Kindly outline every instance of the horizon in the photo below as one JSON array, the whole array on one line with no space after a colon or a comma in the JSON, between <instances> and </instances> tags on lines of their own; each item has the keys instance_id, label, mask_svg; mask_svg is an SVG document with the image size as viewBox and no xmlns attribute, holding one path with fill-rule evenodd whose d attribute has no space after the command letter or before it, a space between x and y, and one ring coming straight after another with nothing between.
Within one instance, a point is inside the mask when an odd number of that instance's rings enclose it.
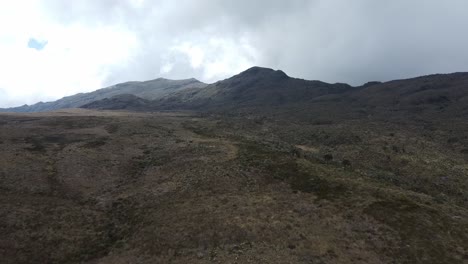
<instances>
[{"instance_id":1,"label":"horizon","mask_svg":"<svg viewBox=\"0 0 468 264\"><path fill-rule=\"evenodd\" d=\"M276 71L282 71L290 78L298 79L304 79L292 76L280 69L276 69L260 66L252 66L248 68L225 78L212 81L214 82L204 82L198 79L193 77L189 78L173 79L161 77L145 80L130 80L119 83L112 84L108 86L99 88L88 92L82 92L66 95L57 99L49 101L41 101L35 102L31 104L26 104L7 107L0 107L0 109L9 109L21 107L26 106L30 106L43 103L49 103L57 101L64 98L80 94L92 93L102 89L112 88L117 85L122 84L135 82L140 83L149 82L161 79L165 80L174 81L192 80L192 79L204 84L209 85L225 80L247 71L253 68L258 68ZM389 80L382 81L376 80L369 80L362 83L358 85L352 85L348 83L336 82L325 82L331 84L336 84L340 83L349 85L353 87L359 87L364 85L370 82L379 82L383 83L395 81L406 80L423 77L437 75L447 75L463 73L468 73L468 72L456 71L455 72L441 73L430 73L425 75L415 76L411 76L406 78ZM312 81L322 81L320 80L305 79L303 80Z\"/></svg>"},{"instance_id":2,"label":"horizon","mask_svg":"<svg viewBox=\"0 0 468 264\"><path fill-rule=\"evenodd\" d=\"M7 109L20 107L27 106L31 106L37 104L54 102L61 99L72 96L85 93L90 93L98 91L98 90L112 88L117 85L122 84L135 82L140 83L153 81L161 79L172 81L177 81L190 80L192 79L204 84L209 85L213 84L217 82L225 80L242 73L250 69L255 68L259 68L271 70L278 70L283 71L280 69L274 69L266 67L260 66L252 66L248 68L225 78L217 80L210 82L204 82L194 77L188 78L173 79L169 78L159 77L153 79L141 80L130 80L119 83L112 84L108 86L99 88L88 92L82 92L66 95L57 99L48 101L41 101L35 102L31 104L26 104L7 107L0 107L0 109ZM405 78L388 80L381 81L379 80L369 80L362 83L358 85L353 85L348 83L338 82L327 82L325 83L336 84L340 83L349 85L353 87L359 87L364 85L370 82L379 82L383 83L402 80L406 80L423 77L437 75L446 75L462 73L468 73L468 72L458 71L453 72L441 73L430 73L425 75L415 76L410 76ZM304 79L293 76L286 74L289 78ZM309 81L320 81L322 80L303 79Z\"/></svg>"}]
</instances>

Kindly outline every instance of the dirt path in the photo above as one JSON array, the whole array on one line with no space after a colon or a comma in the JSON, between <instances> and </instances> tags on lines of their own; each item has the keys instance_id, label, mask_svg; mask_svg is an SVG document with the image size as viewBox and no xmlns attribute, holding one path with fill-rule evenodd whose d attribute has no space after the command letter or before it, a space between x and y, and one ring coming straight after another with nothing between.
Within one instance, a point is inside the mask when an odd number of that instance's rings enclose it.
<instances>
[{"instance_id":1,"label":"dirt path","mask_svg":"<svg viewBox=\"0 0 468 264\"><path fill-rule=\"evenodd\" d=\"M231 142L225 139L211 138L193 137L190 139L194 142L201 143L208 143L215 144L215 145L219 144L227 148L226 155L226 159L224 160L232 160L237 158L238 156L238 146L237 146Z\"/></svg>"},{"instance_id":2,"label":"dirt path","mask_svg":"<svg viewBox=\"0 0 468 264\"><path fill-rule=\"evenodd\" d=\"M233 142L225 138L215 138L207 136L201 135L195 132L192 129L185 127L182 123L178 131L180 131L178 136L183 139L191 141L195 143L202 144L212 144L215 146L223 146L226 150L225 149L226 156L224 160L226 161L236 159L238 156L238 147L235 142Z\"/></svg>"}]
</instances>

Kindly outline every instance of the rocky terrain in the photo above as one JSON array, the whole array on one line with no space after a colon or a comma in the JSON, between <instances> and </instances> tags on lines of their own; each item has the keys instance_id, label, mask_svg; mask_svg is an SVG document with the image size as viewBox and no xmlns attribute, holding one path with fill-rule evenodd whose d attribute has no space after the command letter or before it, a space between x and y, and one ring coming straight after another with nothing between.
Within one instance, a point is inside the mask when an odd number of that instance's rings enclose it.
<instances>
[{"instance_id":1,"label":"rocky terrain","mask_svg":"<svg viewBox=\"0 0 468 264\"><path fill-rule=\"evenodd\" d=\"M284 72L255 67L233 77L207 86L187 88L149 99L130 93L124 93L87 102L83 109L68 109L42 113L1 113L0 120L0 257L2 263L359 263L466 263L468 259L468 142L467 128L468 74L434 75L382 83L373 82L359 87L290 78Z\"/></svg>"}]
</instances>

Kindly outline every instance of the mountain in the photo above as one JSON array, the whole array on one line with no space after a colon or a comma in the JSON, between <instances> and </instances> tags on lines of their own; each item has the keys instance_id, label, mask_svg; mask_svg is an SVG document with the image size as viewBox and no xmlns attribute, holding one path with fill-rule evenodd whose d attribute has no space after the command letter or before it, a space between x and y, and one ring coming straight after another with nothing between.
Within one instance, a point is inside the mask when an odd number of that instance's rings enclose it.
<instances>
[{"instance_id":1,"label":"mountain","mask_svg":"<svg viewBox=\"0 0 468 264\"><path fill-rule=\"evenodd\" d=\"M371 114L392 113L391 116L400 116L409 114L427 117L433 116L444 117L468 117L468 73L452 73L450 74L437 74L402 80L397 80L379 84L375 84L356 91L343 101L345 103L351 103L357 106L366 107Z\"/></svg>"},{"instance_id":2,"label":"mountain","mask_svg":"<svg viewBox=\"0 0 468 264\"><path fill-rule=\"evenodd\" d=\"M339 94L350 90L352 87L346 84L330 84L319 81L311 81L300 79L290 77L281 71L258 67L253 67L245 71L228 79L220 81L197 90L186 90L163 97L162 97L155 102L159 107L171 109L183 108L213 110L219 111L222 110L229 111L234 109L262 107L281 107L307 101L317 97L332 94Z\"/></svg>"},{"instance_id":3,"label":"mountain","mask_svg":"<svg viewBox=\"0 0 468 264\"><path fill-rule=\"evenodd\" d=\"M356 119L372 117L379 117L385 119L406 119L409 114L411 121L422 119L429 122L433 119L443 119L449 117L468 117L468 73L437 74L408 79L385 82L369 82L361 86L355 87L342 83L331 84L319 81L314 81L292 78L281 71L258 67L254 67L232 77L203 87L192 87L175 91L161 96L150 102L146 102L144 107L123 106L123 109L130 109L143 111L164 110L179 110L186 109L222 113L244 113L263 115L277 115L314 121L329 119ZM86 109L95 106L98 109L115 109L115 105L105 101L99 103L86 105Z\"/></svg>"},{"instance_id":4,"label":"mountain","mask_svg":"<svg viewBox=\"0 0 468 264\"><path fill-rule=\"evenodd\" d=\"M290 77L282 71L259 67L253 67L230 78L208 85L195 79L177 80L159 79L143 82L129 82L116 85L89 93L84 93L66 97L56 101L5 109L0 109L4 112L40 112L68 108L121 109L138 111L171 110L186 109L230 113L254 113L287 115L294 112L294 117L310 119L319 118L360 118L372 115L387 118L402 118L406 115L418 116L426 119L453 116L468 116L468 73L436 74L409 79L386 82L370 82L358 87L340 83L332 84L319 81L304 80ZM112 98L119 95L134 95L134 97L127 96ZM143 105L141 99L147 100Z\"/></svg>"},{"instance_id":5,"label":"mountain","mask_svg":"<svg viewBox=\"0 0 468 264\"><path fill-rule=\"evenodd\" d=\"M176 80L172 80L161 78L142 82L128 82L115 85L92 92L88 93L81 93L74 95L65 97L56 101L46 103L42 102L32 105L26 105L18 107L4 109L0 109L3 112L42 112L68 108L77 108L95 101L113 97L113 96L125 94L130 94L149 100L153 100L170 94L188 89L198 89L206 86L207 85L195 79Z\"/></svg>"},{"instance_id":6,"label":"mountain","mask_svg":"<svg viewBox=\"0 0 468 264\"><path fill-rule=\"evenodd\" d=\"M111 110L131 110L135 111L142 110L148 110L151 106L151 101L138 97L132 94L120 94L110 98L106 98L83 105L81 108L95 109L104 110L102 109Z\"/></svg>"},{"instance_id":7,"label":"mountain","mask_svg":"<svg viewBox=\"0 0 468 264\"><path fill-rule=\"evenodd\" d=\"M353 90L352 86L345 84L331 84L319 81L312 81L294 78L290 77L280 70L275 70L259 67L253 67L232 77L201 88L195 87L184 89L162 96L146 105L148 111L157 109L161 110L180 109L185 109L209 111L224 112L259 108L263 110L273 108L282 108L301 103L310 101L317 97L343 93ZM93 104L87 104L82 108L109 109L116 109L109 101L104 100L100 100Z\"/></svg>"}]
</instances>

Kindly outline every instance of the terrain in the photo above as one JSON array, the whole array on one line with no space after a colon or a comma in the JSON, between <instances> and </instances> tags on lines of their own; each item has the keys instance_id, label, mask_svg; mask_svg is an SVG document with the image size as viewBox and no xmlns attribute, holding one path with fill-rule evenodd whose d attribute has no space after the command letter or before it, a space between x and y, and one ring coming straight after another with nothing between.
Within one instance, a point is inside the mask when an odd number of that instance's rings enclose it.
<instances>
[{"instance_id":1,"label":"terrain","mask_svg":"<svg viewBox=\"0 0 468 264\"><path fill-rule=\"evenodd\" d=\"M25 105L17 107L7 108L0 109L0 112L44 112L68 108L76 108L93 102L98 100L107 99L124 95L131 95L148 100L153 100L175 92L187 89L195 89L205 87L205 84L195 79L177 80L172 80L161 78L142 82L129 82L117 84L109 87L100 89L93 92L85 93L81 93L50 102L42 102L32 105Z\"/></svg>"},{"instance_id":2,"label":"terrain","mask_svg":"<svg viewBox=\"0 0 468 264\"><path fill-rule=\"evenodd\" d=\"M80 109L65 109L42 113L0 113L0 256L3 263L321 263L466 263L468 259L468 126L467 119L468 73L434 75L382 83L373 82L357 87L291 78L283 72L256 67L228 79L202 87L182 89L149 100L127 92L89 102Z\"/></svg>"}]
</instances>

